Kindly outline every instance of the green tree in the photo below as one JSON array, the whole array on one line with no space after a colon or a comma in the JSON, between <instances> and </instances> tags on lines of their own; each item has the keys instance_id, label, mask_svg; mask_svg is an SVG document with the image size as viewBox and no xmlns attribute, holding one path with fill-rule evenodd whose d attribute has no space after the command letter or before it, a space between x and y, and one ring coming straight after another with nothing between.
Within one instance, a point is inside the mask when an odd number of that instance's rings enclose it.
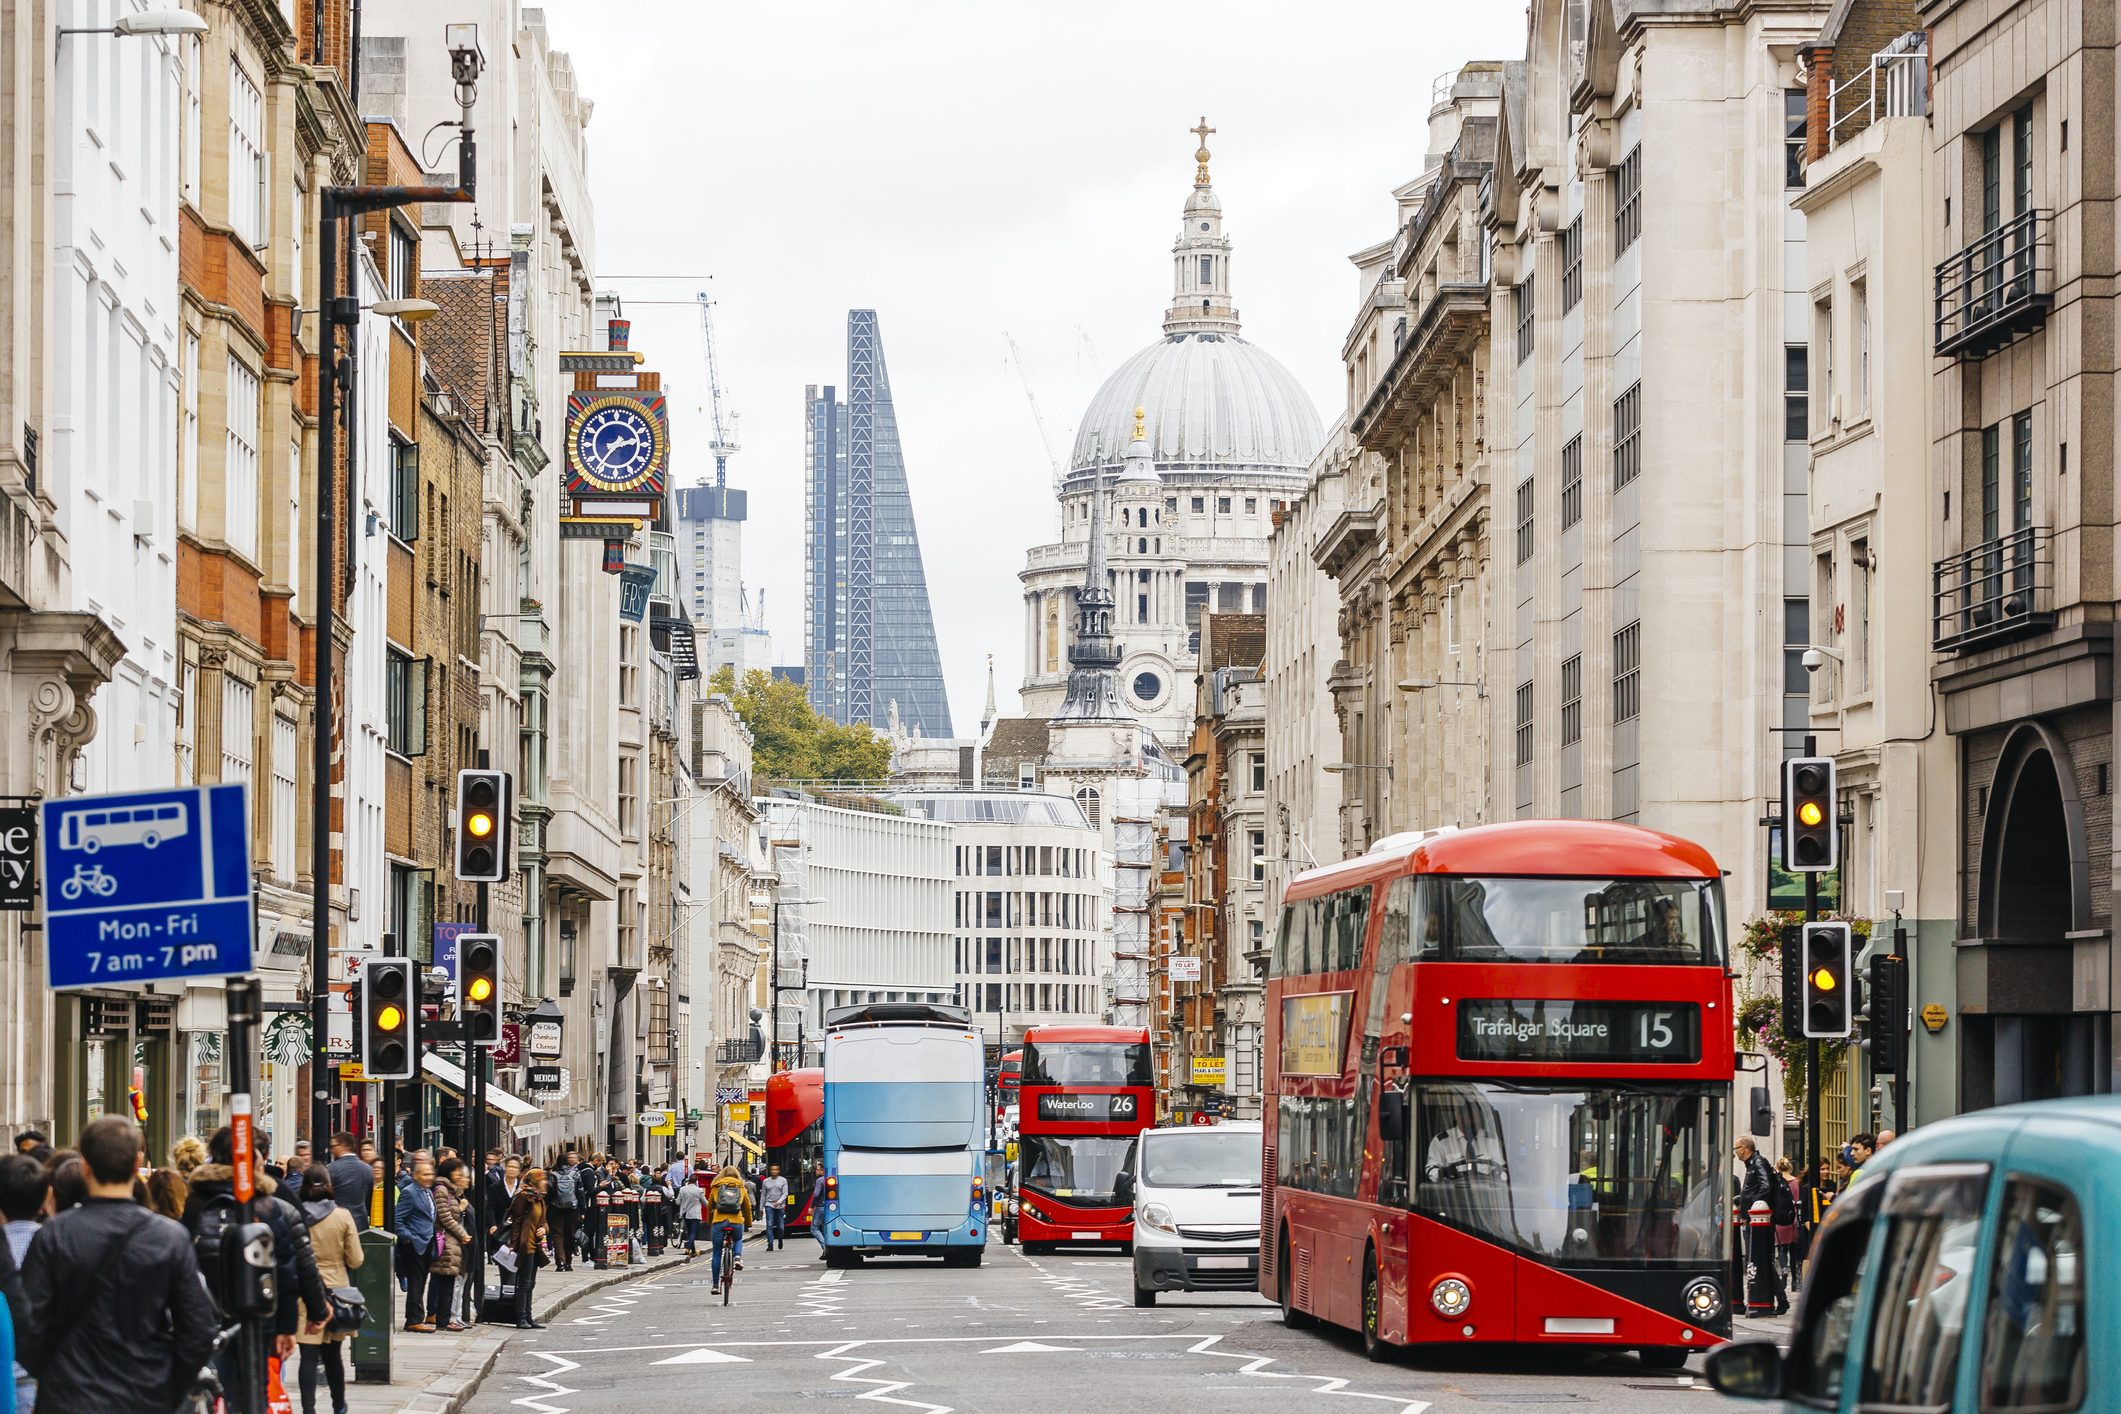
<instances>
[{"instance_id":1,"label":"green tree","mask_svg":"<svg viewBox=\"0 0 2121 1414\"><path fill-rule=\"evenodd\" d=\"M878 781L889 777L890 741L862 723L843 726L820 716L812 707L804 687L753 668L739 682L732 666L723 666L710 680L711 689L728 696L753 737L753 770L758 777L780 779L820 779Z\"/></svg>"}]
</instances>

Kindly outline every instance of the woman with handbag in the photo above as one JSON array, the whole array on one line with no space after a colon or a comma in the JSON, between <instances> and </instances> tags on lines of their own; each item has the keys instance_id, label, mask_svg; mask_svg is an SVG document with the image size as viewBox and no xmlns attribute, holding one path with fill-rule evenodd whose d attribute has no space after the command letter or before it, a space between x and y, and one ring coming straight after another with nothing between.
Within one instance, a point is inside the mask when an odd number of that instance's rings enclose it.
<instances>
[{"instance_id":1,"label":"woman with handbag","mask_svg":"<svg viewBox=\"0 0 2121 1414\"><path fill-rule=\"evenodd\" d=\"M304 1414L316 1414L317 1381L320 1368L328 1383L334 1414L346 1414L347 1404L341 1345L360 1325L357 1320L347 1329L340 1329L342 1314L350 1314L339 1292L351 1286L351 1271L362 1264L363 1254L351 1215L335 1202L329 1172L322 1164L312 1164L303 1172L300 1195L319 1275L332 1307L333 1319L326 1324L307 1323L294 1335L300 1352L299 1386Z\"/></svg>"},{"instance_id":2,"label":"woman with handbag","mask_svg":"<svg viewBox=\"0 0 2121 1414\"><path fill-rule=\"evenodd\" d=\"M518 1329L544 1329L533 1318L532 1295L537 1268L545 1258L542 1249L546 1231L545 1170L533 1167L525 1176L513 1199L507 1214L506 1227L509 1244L515 1255L515 1298Z\"/></svg>"},{"instance_id":3,"label":"woman with handbag","mask_svg":"<svg viewBox=\"0 0 2121 1414\"><path fill-rule=\"evenodd\" d=\"M463 1197L472 1179L471 1170L462 1159L452 1156L441 1160L433 1191L436 1209L436 1251L429 1269L429 1313L447 1331L462 1331L465 1327L455 1314L455 1288L464 1268L464 1256L471 1236L468 1230L469 1208Z\"/></svg>"}]
</instances>

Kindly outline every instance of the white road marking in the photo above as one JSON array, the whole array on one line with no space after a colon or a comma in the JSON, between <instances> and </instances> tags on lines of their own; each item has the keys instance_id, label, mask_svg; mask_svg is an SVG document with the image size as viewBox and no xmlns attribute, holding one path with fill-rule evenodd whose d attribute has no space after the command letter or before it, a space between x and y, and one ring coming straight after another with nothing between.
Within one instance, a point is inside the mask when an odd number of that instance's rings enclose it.
<instances>
[{"instance_id":1,"label":"white road marking","mask_svg":"<svg viewBox=\"0 0 2121 1414\"><path fill-rule=\"evenodd\" d=\"M980 1352L984 1355L1011 1353L1080 1352L1081 1347L1054 1346L1031 1341L1021 1341L1010 1345L995 1348Z\"/></svg>"},{"instance_id":2,"label":"white road marking","mask_svg":"<svg viewBox=\"0 0 2121 1414\"><path fill-rule=\"evenodd\" d=\"M709 1348L699 1348L680 1355L652 1362L656 1365L673 1365L723 1363L750 1363L749 1358L729 1354Z\"/></svg>"}]
</instances>

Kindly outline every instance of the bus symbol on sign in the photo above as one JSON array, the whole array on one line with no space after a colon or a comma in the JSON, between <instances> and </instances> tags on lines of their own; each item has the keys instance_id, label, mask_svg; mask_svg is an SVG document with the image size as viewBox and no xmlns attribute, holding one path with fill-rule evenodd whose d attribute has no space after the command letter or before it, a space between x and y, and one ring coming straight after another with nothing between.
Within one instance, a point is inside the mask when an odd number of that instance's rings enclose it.
<instances>
[{"instance_id":1,"label":"bus symbol on sign","mask_svg":"<svg viewBox=\"0 0 2121 1414\"><path fill-rule=\"evenodd\" d=\"M176 802L129 809L75 810L63 812L60 848L94 854L106 847L137 845L153 850L166 840L182 837L190 831L186 805Z\"/></svg>"}]
</instances>

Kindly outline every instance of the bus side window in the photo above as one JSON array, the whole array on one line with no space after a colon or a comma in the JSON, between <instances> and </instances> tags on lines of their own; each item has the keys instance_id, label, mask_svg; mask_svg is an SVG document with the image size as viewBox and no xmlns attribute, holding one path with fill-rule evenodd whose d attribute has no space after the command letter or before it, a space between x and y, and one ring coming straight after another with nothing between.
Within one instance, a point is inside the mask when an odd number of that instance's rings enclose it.
<instances>
[{"instance_id":1,"label":"bus side window","mask_svg":"<svg viewBox=\"0 0 2121 1414\"><path fill-rule=\"evenodd\" d=\"M1361 963L1371 899L1371 886L1365 885L1344 891L1334 896L1337 903L1332 955L1324 960L1324 970L1345 971L1358 968Z\"/></svg>"}]
</instances>

